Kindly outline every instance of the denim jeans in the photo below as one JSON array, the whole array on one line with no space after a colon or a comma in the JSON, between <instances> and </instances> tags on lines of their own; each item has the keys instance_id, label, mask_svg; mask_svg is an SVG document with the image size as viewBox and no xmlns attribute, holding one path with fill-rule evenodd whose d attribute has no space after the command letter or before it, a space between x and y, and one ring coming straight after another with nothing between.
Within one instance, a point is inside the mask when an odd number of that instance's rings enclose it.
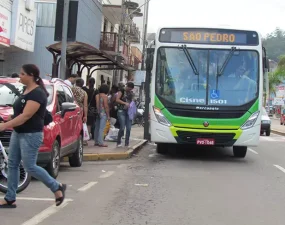
<instances>
[{"instance_id":1,"label":"denim jeans","mask_svg":"<svg viewBox=\"0 0 285 225\"><path fill-rule=\"evenodd\" d=\"M103 145L104 144L103 141L104 141L103 138L103 133L106 126L107 118L107 116L105 115L101 117L102 118L97 117L95 125L95 129L94 134L95 144Z\"/></svg>"},{"instance_id":2,"label":"denim jeans","mask_svg":"<svg viewBox=\"0 0 285 225\"><path fill-rule=\"evenodd\" d=\"M46 170L41 167L37 166L37 159L39 147L41 146L43 138L43 132L31 133L18 133L13 131L11 136L9 148L8 153L8 190L5 197L8 201L12 201L16 200L16 192L18 187L19 177L19 165L22 158L24 168L31 176L39 180L45 184L52 192L56 192L58 189L60 184L53 178L48 174Z\"/></svg>"},{"instance_id":3,"label":"denim jeans","mask_svg":"<svg viewBox=\"0 0 285 225\"><path fill-rule=\"evenodd\" d=\"M133 122L129 119L128 112L127 110L118 110L118 113L117 113L120 125L120 129L118 135L117 144L119 145L121 144L121 140L124 134L124 130L126 126L126 132L125 145L128 146L129 144L130 135L132 123Z\"/></svg>"}]
</instances>

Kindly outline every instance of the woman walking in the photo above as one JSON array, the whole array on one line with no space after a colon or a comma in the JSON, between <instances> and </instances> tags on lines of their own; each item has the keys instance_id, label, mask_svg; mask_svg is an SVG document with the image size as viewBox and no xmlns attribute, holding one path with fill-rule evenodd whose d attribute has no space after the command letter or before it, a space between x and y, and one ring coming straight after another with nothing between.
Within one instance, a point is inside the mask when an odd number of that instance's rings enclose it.
<instances>
[{"instance_id":1,"label":"woman walking","mask_svg":"<svg viewBox=\"0 0 285 225\"><path fill-rule=\"evenodd\" d=\"M99 89L99 93L100 94L96 95L96 102L98 111L98 115L96 119L95 132L94 131L95 146L104 147L109 147L103 143L103 135L104 129L106 125L107 120L110 120L109 108L108 103L108 97L107 95L109 91L109 89L108 85L104 84L102 84Z\"/></svg>"},{"instance_id":2,"label":"woman walking","mask_svg":"<svg viewBox=\"0 0 285 225\"><path fill-rule=\"evenodd\" d=\"M23 161L23 165L26 171L32 176L41 181L54 193L55 197L56 206L61 205L65 198L66 185L58 182L47 173L47 171L37 165L38 150L42 143L43 137L44 119L46 110L48 93L41 78L39 69L34 64L27 64L22 66L20 74L20 82L26 86L24 93L16 100L13 106L14 113L11 117L11 120L5 123L0 123L0 132L10 128L14 128L10 141L9 150L8 173L8 190L5 196L4 200L0 201L0 208L16 208L16 192L18 187L19 173L19 165L21 160Z\"/></svg>"}]
</instances>

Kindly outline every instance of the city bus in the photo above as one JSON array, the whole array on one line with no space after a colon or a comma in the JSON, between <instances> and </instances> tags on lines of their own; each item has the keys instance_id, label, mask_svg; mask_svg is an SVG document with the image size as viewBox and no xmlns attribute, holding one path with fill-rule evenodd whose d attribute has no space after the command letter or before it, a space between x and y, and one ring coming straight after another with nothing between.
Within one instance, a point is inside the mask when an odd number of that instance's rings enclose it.
<instances>
[{"instance_id":1,"label":"city bus","mask_svg":"<svg viewBox=\"0 0 285 225\"><path fill-rule=\"evenodd\" d=\"M179 144L202 146L233 147L233 155L238 158L245 158L249 146L257 146L259 142L262 108L264 74L269 65L265 49L262 45L261 35L257 31L233 29L194 27L187 28L167 27L158 30L152 49L152 55L148 54L147 63L151 75L150 85L149 123L150 141L157 143L157 152L163 154L167 152L169 148Z\"/></svg>"}]
</instances>

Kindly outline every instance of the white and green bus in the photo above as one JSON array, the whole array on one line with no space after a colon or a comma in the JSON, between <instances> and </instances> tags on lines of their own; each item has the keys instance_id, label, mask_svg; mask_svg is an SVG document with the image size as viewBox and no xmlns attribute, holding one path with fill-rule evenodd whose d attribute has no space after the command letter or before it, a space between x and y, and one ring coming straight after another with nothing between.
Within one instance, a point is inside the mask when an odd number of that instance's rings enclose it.
<instances>
[{"instance_id":1,"label":"white and green bus","mask_svg":"<svg viewBox=\"0 0 285 225\"><path fill-rule=\"evenodd\" d=\"M263 74L268 65L265 49L263 48L260 34L256 31L218 28L183 28L172 27L159 29L154 44L153 55L148 55L147 68L151 69L150 100L149 118L150 141L157 143L157 152L163 154L168 150L169 144L180 144L233 147L234 157L245 158L248 146L257 146L259 142L261 119L261 114L263 90Z\"/></svg>"}]
</instances>

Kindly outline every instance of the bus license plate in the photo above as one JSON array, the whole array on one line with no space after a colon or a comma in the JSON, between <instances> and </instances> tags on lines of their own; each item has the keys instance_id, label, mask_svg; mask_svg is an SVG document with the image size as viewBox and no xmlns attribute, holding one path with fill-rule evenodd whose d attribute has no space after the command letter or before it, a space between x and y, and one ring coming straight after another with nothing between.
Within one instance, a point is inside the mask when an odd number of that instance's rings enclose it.
<instances>
[{"instance_id":1,"label":"bus license plate","mask_svg":"<svg viewBox=\"0 0 285 225\"><path fill-rule=\"evenodd\" d=\"M209 139L205 138L199 138L197 139L196 140L196 144L199 145L215 145L215 140L210 138Z\"/></svg>"}]
</instances>

